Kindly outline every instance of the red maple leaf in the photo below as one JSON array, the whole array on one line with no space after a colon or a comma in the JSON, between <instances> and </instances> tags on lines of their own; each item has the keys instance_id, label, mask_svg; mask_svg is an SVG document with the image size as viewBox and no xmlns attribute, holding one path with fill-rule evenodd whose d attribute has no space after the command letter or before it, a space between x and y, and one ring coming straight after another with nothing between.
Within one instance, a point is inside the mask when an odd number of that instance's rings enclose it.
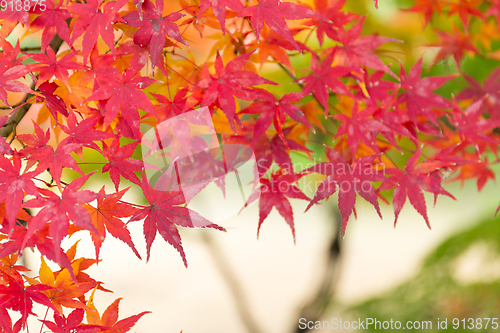
<instances>
[{"instance_id":1,"label":"red maple leaf","mask_svg":"<svg viewBox=\"0 0 500 333\"><path fill-rule=\"evenodd\" d=\"M437 125L437 119L435 114L431 107L443 108L447 108L451 105L445 98L432 92L448 81L453 78L457 75L426 77L421 79L422 67L422 58L420 58L418 62L414 65L407 75L401 64L401 71L400 76L401 84L401 88L405 89L405 92L399 95L397 100L397 104L406 103L406 108L411 119L416 126L418 116L422 115L428 120Z\"/></svg>"},{"instance_id":2,"label":"red maple leaf","mask_svg":"<svg viewBox=\"0 0 500 333\"><path fill-rule=\"evenodd\" d=\"M336 66L332 67L333 58L334 54L332 53L323 60L320 67L315 56L312 56L311 63L311 68L314 73L297 80L304 84L303 93L305 95L309 94L314 91L316 97L323 107L325 111L325 117L327 117L329 108L328 107L328 97L329 99L328 89L340 94L351 96L353 95L341 80L337 79L350 73L354 69L344 66Z\"/></svg>"},{"instance_id":3,"label":"red maple leaf","mask_svg":"<svg viewBox=\"0 0 500 333\"><path fill-rule=\"evenodd\" d=\"M147 260L149 260L151 247L157 232L180 253L185 266L187 267L187 262L178 230L177 226L193 228L194 227L213 228L218 230L225 231L225 229L209 221L196 212L184 206L186 203L186 198L183 191L155 191L149 184L145 175L143 173L143 181L141 185L144 194L150 205L137 211L128 222L136 221L144 219L144 232L147 249Z\"/></svg>"},{"instance_id":4,"label":"red maple leaf","mask_svg":"<svg viewBox=\"0 0 500 333\"><path fill-rule=\"evenodd\" d=\"M465 54L470 54L479 53L479 50L475 47L473 39L473 35L468 33L464 33L454 25L453 33L449 33L435 29L433 30L440 36L440 40L430 45L433 46L440 47L439 51L432 63L433 65L446 58L451 55L452 55L458 67L460 67L461 60Z\"/></svg>"},{"instance_id":5,"label":"red maple leaf","mask_svg":"<svg viewBox=\"0 0 500 333\"><path fill-rule=\"evenodd\" d=\"M125 57L129 55L132 55L130 62L131 67L134 67L138 70L142 69L146 64L149 57L149 53L147 45L142 47L134 43L133 40L127 40L127 41L119 45L117 49L117 57ZM100 63L102 60L102 56L98 55L100 57L93 60L91 55L91 64L93 61L93 65L94 69L98 64L105 72L107 67L111 66L114 61L112 57L107 60L111 63ZM158 61L163 60L163 56L159 56ZM164 76L168 76L168 72L167 74ZM165 75L166 71L163 72ZM162 69L162 67L159 68Z\"/></svg>"},{"instance_id":6,"label":"red maple leaf","mask_svg":"<svg viewBox=\"0 0 500 333\"><path fill-rule=\"evenodd\" d=\"M498 0L491 0L492 4L488 9L484 15L483 17L486 18L490 16L496 16L500 14L500 1Z\"/></svg>"},{"instance_id":7,"label":"red maple leaf","mask_svg":"<svg viewBox=\"0 0 500 333\"><path fill-rule=\"evenodd\" d=\"M374 206L377 211L378 215L382 218L375 190L371 182L381 182L385 181L385 177L373 167L373 162L379 155L365 156L355 161L352 165L347 163L341 155L335 150L326 147L326 153L330 162L323 162L303 171L305 172L313 172L325 175L328 175L320 185L314 197L306 209L306 211L315 204L321 200L329 197L338 190L338 205L342 218L342 236L344 236L349 217L355 209L356 196L356 192L367 201Z\"/></svg>"},{"instance_id":8,"label":"red maple leaf","mask_svg":"<svg viewBox=\"0 0 500 333\"><path fill-rule=\"evenodd\" d=\"M496 144L499 144L500 142L497 138L487 135L485 132L500 126L500 119L486 119L481 117L483 113L483 98L472 104L463 112L454 101L453 108L453 112L450 120L455 127L458 134L462 142L466 141L474 145L477 153L480 153L478 142L484 142Z\"/></svg>"},{"instance_id":9,"label":"red maple leaf","mask_svg":"<svg viewBox=\"0 0 500 333\"><path fill-rule=\"evenodd\" d=\"M500 75L500 68L496 68L482 84L480 83L472 77L464 73L462 75L470 85L458 94L457 99L462 100L472 99L473 100L478 100L484 97L484 103L491 117L496 119L500 119L500 108L498 107L500 104L500 83L499 79Z\"/></svg>"},{"instance_id":10,"label":"red maple leaf","mask_svg":"<svg viewBox=\"0 0 500 333\"><path fill-rule=\"evenodd\" d=\"M173 99L170 99L165 96L159 94L151 93L156 100L162 104L154 107L157 113L160 121L163 121L178 115L181 114L185 107L187 100L186 94L189 90L189 87L184 87L186 88L179 89Z\"/></svg>"},{"instance_id":11,"label":"red maple leaf","mask_svg":"<svg viewBox=\"0 0 500 333\"><path fill-rule=\"evenodd\" d=\"M240 113L253 114L260 114L255 125L253 135L252 145L254 145L261 136L265 134L272 122L274 127L286 145L286 141L282 129L286 121L286 114L294 120L308 126L314 133L314 129L298 106L293 102L297 102L304 97L304 93L292 93L286 94L278 100L273 94L263 90L260 97L263 101L257 101L253 103L248 107L240 111Z\"/></svg>"},{"instance_id":12,"label":"red maple leaf","mask_svg":"<svg viewBox=\"0 0 500 333\"><path fill-rule=\"evenodd\" d=\"M28 156L26 155L31 155L36 152L40 148L42 148L47 145L47 144L50 139L50 130L48 129L45 133L42 129L36 122L32 121L34 126L35 134L19 134L18 136L20 140L24 142L26 146L20 151L21 155ZM32 166L34 163L28 163L28 168Z\"/></svg>"},{"instance_id":13,"label":"red maple leaf","mask_svg":"<svg viewBox=\"0 0 500 333\"><path fill-rule=\"evenodd\" d=\"M27 157L27 169L31 168L38 161L36 172L40 173L49 167L52 176L60 189L62 183L60 182L63 166L70 168L83 174L75 160L69 153L81 147L81 144L72 143L63 145L59 144L55 150L53 147L47 144L50 138L50 128L44 133L37 123L33 122L35 129L35 135L31 134L20 134L19 137L23 142L27 144L20 152L20 154Z\"/></svg>"},{"instance_id":14,"label":"red maple leaf","mask_svg":"<svg viewBox=\"0 0 500 333\"><path fill-rule=\"evenodd\" d=\"M0 54L0 67L5 67L8 69L17 66L23 65L23 60L25 60L26 56L19 56L20 50L20 44L18 40L14 48L11 43L4 39L5 40L0 40L0 44L4 52Z\"/></svg>"},{"instance_id":15,"label":"red maple leaf","mask_svg":"<svg viewBox=\"0 0 500 333\"><path fill-rule=\"evenodd\" d=\"M15 80L26 75L29 71L26 66L22 65L11 67L4 63L0 68L0 100L9 106L8 99L7 91L18 92L32 93L32 90L24 84Z\"/></svg>"},{"instance_id":16,"label":"red maple leaf","mask_svg":"<svg viewBox=\"0 0 500 333\"><path fill-rule=\"evenodd\" d=\"M46 49L56 32L61 39L65 41L69 45L71 45L70 31L65 20L72 16L67 10L61 7L63 3L61 0L57 5L55 0L44 1L45 8L42 10L42 6L37 6L33 11L33 13L40 15L35 18L31 24L31 27L37 29L43 29L41 44L41 52L45 52Z\"/></svg>"},{"instance_id":17,"label":"red maple leaf","mask_svg":"<svg viewBox=\"0 0 500 333\"><path fill-rule=\"evenodd\" d=\"M408 137L417 145L418 140L416 137L416 133L415 128L410 128L406 127L414 124L409 121L409 117L406 111L398 108L394 108L396 92L385 99L377 106L370 106L378 109L373 113L373 117L381 122L388 130L382 130L381 133L393 146L401 152L395 138L396 135Z\"/></svg>"},{"instance_id":18,"label":"red maple leaf","mask_svg":"<svg viewBox=\"0 0 500 333\"><path fill-rule=\"evenodd\" d=\"M28 160L32 163L38 160L38 163L36 171L39 173L49 168L52 176L59 188L61 188L61 178L63 167L71 168L83 175L84 174L76 162L73 156L68 154L81 147L81 144L72 143L63 145L59 144L55 150L52 146L48 145L38 148L29 155ZM23 149L21 153L27 154Z\"/></svg>"},{"instance_id":19,"label":"red maple leaf","mask_svg":"<svg viewBox=\"0 0 500 333\"><path fill-rule=\"evenodd\" d=\"M299 188L294 185L304 174L290 174L282 170L282 171L272 173L270 179L264 178L260 179L261 186L259 190L253 193L248 200L248 205L259 198L259 220L257 232L257 238L259 235L260 229L263 221L268 217L274 206L289 226L292 232L294 243L296 239L295 234L293 211L288 198L300 199L305 200L310 200Z\"/></svg>"},{"instance_id":20,"label":"red maple leaf","mask_svg":"<svg viewBox=\"0 0 500 333\"><path fill-rule=\"evenodd\" d=\"M200 38L203 38L203 32L206 26L214 29L221 30L224 35L228 31L225 26L225 22L227 15L231 18L238 14L227 10L224 1L214 1L212 4L201 1L201 3L190 0L180 0L179 2L183 11L187 13L190 17L183 20L179 27L192 25L193 28L197 30L200 35ZM224 18L222 22L211 12L207 12L211 5L218 11L219 17L223 16ZM206 10L202 13L200 13L200 6L206 7ZM244 7L240 2L239 6ZM229 34L233 36L232 33Z\"/></svg>"},{"instance_id":21,"label":"red maple leaf","mask_svg":"<svg viewBox=\"0 0 500 333\"><path fill-rule=\"evenodd\" d=\"M347 137L347 141L353 157L355 156L361 141L366 145L371 148L377 153L379 152L378 146L376 144L375 139L380 132L391 132L391 130L380 121L373 118L373 114L378 111L378 107L371 107L358 111L358 104L355 103L350 116L343 114L334 115L333 117L341 121L341 123L336 134L335 139L345 134Z\"/></svg>"},{"instance_id":22,"label":"red maple leaf","mask_svg":"<svg viewBox=\"0 0 500 333\"><path fill-rule=\"evenodd\" d=\"M481 160L477 160L477 157L469 153L466 153L465 157L470 159L470 163L461 168L459 174L454 178L450 182L460 181L463 187L466 180L477 178L477 189L479 192L482 191L489 179L495 180L496 178L495 172L491 168L492 164L487 157Z\"/></svg>"},{"instance_id":23,"label":"red maple leaf","mask_svg":"<svg viewBox=\"0 0 500 333\"><path fill-rule=\"evenodd\" d=\"M357 86L358 86L360 90L356 95L357 99L364 97L368 104L375 105L385 100L390 97L389 92L395 90L399 85L395 82L385 80L381 80L385 73L382 71L375 71L371 76L368 70L364 69L364 74L363 78L364 88L368 94L368 99L364 92L360 82Z\"/></svg>"},{"instance_id":24,"label":"red maple leaf","mask_svg":"<svg viewBox=\"0 0 500 333\"><path fill-rule=\"evenodd\" d=\"M36 100L39 103L43 102L51 114L55 118L53 119L58 119L57 114L58 113L62 114L63 116L67 117L69 113L68 114L67 108L63 100L58 96L53 94L59 86L53 82L47 83L49 82L43 82L38 88L44 97L38 96Z\"/></svg>"},{"instance_id":25,"label":"red maple leaf","mask_svg":"<svg viewBox=\"0 0 500 333\"><path fill-rule=\"evenodd\" d=\"M0 137L0 155L10 155L14 152L11 147L9 143L8 144L4 137ZM7 121L8 120L8 116L2 116L4 117L0 117L0 128L2 128Z\"/></svg>"},{"instance_id":26,"label":"red maple leaf","mask_svg":"<svg viewBox=\"0 0 500 333\"><path fill-rule=\"evenodd\" d=\"M277 85L277 83L271 81L263 78L252 72L241 70L250 56L254 51L242 55L232 60L224 66L222 60L217 50L215 65L215 76L209 75L207 67L204 68L202 78L198 84L193 89L201 88L205 90L202 103L202 106L209 106L217 100L222 110L228 119L232 129L236 132L236 128L234 123L234 119L240 120L236 116L235 112L236 108L234 96L246 100L251 100L258 99L259 90L247 88L252 86L264 84L270 84Z\"/></svg>"},{"instance_id":27,"label":"red maple leaf","mask_svg":"<svg viewBox=\"0 0 500 333\"><path fill-rule=\"evenodd\" d=\"M157 81L147 77L135 76L136 71L128 69L123 75L114 68L109 68L106 75L101 75L98 82L100 86L92 95L87 98L87 101L98 100L107 100L104 117L104 127L108 127L117 116L119 111L130 127L134 132L137 138L141 137L139 129L139 125L140 119L138 111L139 108L149 113L155 115L155 111L151 102L145 93L140 90Z\"/></svg>"},{"instance_id":28,"label":"red maple leaf","mask_svg":"<svg viewBox=\"0 0 500 333\"><path fill-rule=\"evenodd\" d=\"M328 51L336 54L336 56L343 60L344 66L348 67L357 68L364 66L373 69L384 72L396 78L398 77L392 72L388 66L383 63L381 59L372 52L376 48L388 42L401 42L401 41L393 38L385 37L381 37L377 35L368 35L360 36L363 26L365 18L364 16L360 21L356 23L347 31L343 28L339 28L337 32L337 39L343 46L335 46Z\"/></svg>"},{"instance_id":29,"label":"red maple leaf","mask_svg":"<svg viewBox=\"0 0 500 333\"><path fill-rule=\"evenodd\" d=\"M82 154L83 146L90 147L99 151L99 147L93 142L111 138L114 136L110 133L94 130L95 126L101 117L95 116L86 118L79 123L78 123L74 112L70 112L68 117L67 126L60 124L62 131L69 135L59 143L60 145L73 144L77 144L82 145L74 151L82 158Z\"/></svg>"},{"instance_id":30,"label":"red maple leaf","mask_svg":"<svg viewBox=\"0 0 500 333\"><path fill-rule=\"evenodd\" d=\"M307 8L301 5L289 2L282 2L278 0L260 0L257 5L246 7L242 10L238 16L243 17L249 17L258 39L265 22L268 27L282 36L293 45L296 49L300 51L300 48L294 39L292 34L288 27L285 19L295 20L309 18L317 18L329 21L326 17Z\"/></svg>"},{"instance_id":31,"label":"red maple leaf","mask_svg":"<svg viewBox=\"0 0 500 333\"><path fill-rule=\"evenodd\" d=\"M134 171L140 171L143 167L143 162L129 157L133 154L138 142L128 144L120 148L120 143L119 139L115 139L109 147L103 141L103 156L110 162L103 166L102 172L104 173L109 171L111 180L115 186L116 191L118 191L120 180L120 175L135 184L140 185L141 183L138 177L134 173Z\"/></svg>"},{"instance_id":32,"label":"red maple leaf","mask_svg":"<svg viewBox=\"0 0 500 333\"><path fill-rule=\"evenodd\" d=\"M10 155L14 152L13 151L10 146L7 142L2 136L0 139L0 155Z\"/></svg>"},{"instance_id":33,"label":"red maple leaf","mask_svg":"<svg viewBox=\"0 0 500 333\"><path fill-rule=\"evenodd\" d=\"M85 310L81 309L75 309L69 314L67 318L63 315L59 315L58 313L54 312L54 322L43 320L42 319L42 323L46 325L52 332L57 333L97 333L106 330L106 328L101 326L95 325L91 325L81 324L84 318Z\"/></svg>"},{"instance_id":34,"label":"red maple leaf","mask_svg":"<svg viewBox=\"0 0 500 333\"><path fill-rule=\"evenodd\" d=\"M36 85L36 89L45 82L49 81L54 76L64 84L71 93L71 87L68 80L69 76L68 70L82 69L84 66L70 60L76 56L77 53L71 52L59 59L57 59L56 55L50 46L46 50L46 55L42 53L36 54L26 54L32 59L38 62L30 66L31 70L40 72Z\"/></svg>"},{"instance_id":35,"label":"red maple leaf","mask_svg":"<svg viewBox=\"0 0 500 333\"><path fill-rule=\"evenodd\" d=\"M129 26L140 27L134 36L134 42L142 47L149 44L150 58L154 69L161 52L165 45L167 36L183 44L188 45L181 36L178 26L174 22L186 15L178 12L173 12L166 16L163 16L163 12L164 2L161 0L156 1L156 6L149 0L143 3L142 8L144 11L144 18L140 18L140 13L136 11L129 13L123 17Z\"/></svg>"},{"instance_id":36,"label":"red maple leaf","mask_svg":"<svg viewBox=\"0 0 500 333\"><path fill-rule=\"evenodd\" d=\"M6 215L9 223L9 234L13 231L15 223L15 219L20 209L23 202L25 193L35 196L38 196L38 190L32 180L32 178L41 173L36 171L25 172L21 174L21 160L18 154L15 152L12 162L10 161L2 155L0 155L0 202L5 202Z\"/></svg>"},{"instance_id":37,"label":"red maple leaf","mask_svg":"<svg viewBox=\"0 0 500 333\"><path fill-rule=\"evenodd\" d=\"M36 247L41 254L46 258L55 262L69 271L73 281L77 281L70 262L65 252L59 247L54 247L52 238L49 235L49 226L47 225L41 230L35 232L25 246L32 248ZM2 247L0 247L0 257L4 257L14 253L20 254L23 249L22 245L27 231L26 227L16 223L14 230L11 234L7 242L2 243ZM23 210L20 210L18 217L19 220L27 221L28 225L32 222L32 217ZM2 219L0 231L1 232L8 235L8 224L6 219Z\"/></svg>"},{"instance_id":38,"label":"red maple leaf","mask_svg":"<svg viewBox=\"0 0 500 333\"><path fill-rule=\"evenodd\" d=\"M73 4L67 8L76 16L76 21L73 27L71 44L84 33L82 48L83 58L83 64L86 64L91 51L96 45L99 34L101 35L104 41L111 51L115 58L114 34L113 23L118 22L127 23L117 13L127 2L127 0L121 0L108 2L104 3L104 0L89 0L85 3L81 3Z\"/></svg>"},{"instance_id":39,"label":"red maple leaf","mask_svg":"<svg viewBox=\"0 0 500 333\"><path fill-rule=\"evenodd\" d=\"M201 0L200 4L200 8L198 14L199 19L203 13L204 14L210 7L217 18L220 24L224 36L226 30L225 25L226 16L227 12L226 7L228 7L237 13L240 13L244 7L240 0Z\"/></svg>"},{"instance_id":40,"label":"red maple leaf","mask_svg":"<svg viewBox=\"0 0 500 333\"><path fill-rule=\"evenodd\" d=\"M414 169L421 174L427 174L427 177L420 179L421 188L434 194L434 205L436 205L438 194L450 195L441 186L441 182L448 177L450 172L453 172L453 169L460 166L466 166L459 169L461 173L458 177L451 180L452 182L461 178L463 186L464 176L470 176L472 174L462 173L463 169L468 169L471 165L481 160L476 160L469 152L465 153L464 157L453 155L462 150L464 146L464 143L460 143L448 147L439 151L431 158L418 164ZM486 178L479 191L483 188L482 187L488 178ZM480 185L480 180L478 180L478 188Z\"/></svg>"},{"instance_id":41,"label":"red maple leaf","mask_svg":"<svg viewBox=\"0 0 500 333\"><path fill-rule=\"evenodd\" d=\"M2 6L2 10L0 12L0 20L2 24L0 31L0 39L4 38L11 34L15 27L20 23L25 27L29 28L29 11L26 11L22 2L21 10L15 6L18 4L14 3L6 3L6 7ZM31 8L31 2L30 5Z\"/></svg>"},{"instance_id":42,"label":"red maple leaf","mask_svg":"<svg viewBox=\"0 0 500 333\"><path fill-rule=\"evenodd\" d=\"M394 225L396 225L399 215L403 207L407 197L412 205L416 210L424 219L430 229L430 224L428 219L425 199L421 189L437 194L443 194L455 199L452 195L443 189L440 184L441 179L437 180L436 178L429 179L429 177L433 177L437 174L430 174L427 165L423 168L417 165L419 159L421 155L420 149L413 154L407 162L403 170L395 168L386 168L385 171L389 176L386 182L382 183L377 191L383 191L395 187L393 195L393 204L395 215L395 220Z\"/></svg>"},{"instance_id":43,"label":"red maple leaf","mask_svg":"<svg viewBox=\"0 0 500 333\"><path fill-rule=\"evenodd\" d=\"M440 150L431 158L418 164L418 169L423 173L428 173L433 172L439 169L446 169L452 167L464 166L465 165L481 161L476 159L468 152L464 153L463 156L457 156L457 154L462 153L462 149L464 148L464 143L460 143L456 144L450 146L447 141L445 146L438 145L443 150Z\"/></svg>"},{"instance_id":44,"label":"red maple leaf","mask_svg":"<svg viewBox=\"0 0 500 333\"><path fill-rule=\"evenodd\" d=\"M322 19L314 18L307 20L304 25L316 27L316 34L321 47L323 45L325 33L330 38L336 40L337 38L337 32L338 28L342 27L348 23L359 18L358 14L348 13L342 10L345 4L346 0L314 0L314 7L316 12L321 13L329 20L326 21ZM306 8L309 5L305 4Z\"/></svg>"},{"instance_id":45,"label":"red maple leaf","mask_svg":"<svg viewBox=\"0 0 500 333\"><path fill-rule=\"evenodd\" d=\"M130 246L136 256L140 259L141 258L132 241L129 230L126 228L125 223L120 220L120 218L128 217L137 211L137 209L125 203L119 202L120 200L128 189L125 189L105 198L97 198L97 207L86 205L84 206L89 213L95 227L99 231L98 235L92 234L92 240L93 240L96 252L96 261L99 261L99 250L106 237L106 229L114 237L122 241ZM101 194L105 194L103 186L99 192Z\"/></svg>"},{"instance_id":46,"label":"red maple leaf","mask_svg":"<svg viewBox=\"0 0 500 333\"><path fill-rule=\"evenodd\" d=\"M257 163L258 172L261 177L268 171L273 161L277 163L281 168L292 174L294 173L292 161L289 155L289 150L294 150L301 151L309 155L312 151L293 140L288 138L287 137L292 130L294 126L290 126L282 130L285 141L277 134L271 138L263 136L257 141L254 147Z\"/></svg>"},{"instance_id":47,"label":"red maple leaf","mask_svg":"<svg viewBox=\"0 0 500 333\"><path fill-rule=\"evenodd\" d=\"M459 0L457 1L447 2L449 7L448 17L454 14L458 14L461 20L465 27L467 27L469 23L470 18L475 16L480 18L484 16L479 7L481 3L480 0Z\"/></svg>"},{"instance_id":48,"label":"red maple leaf","mask_svg":"<svg viewBox=\"0 0 500 333\"><path fill-rule=\"evenodd\" d=\"M404 9L404 11L408 11L413 12L420 13L424 14L425 22L425 26L429 23L434 13L442 14L442 6L445 5L445 2L441 0L416 0L415 4L409 9Z\"/></svg>"},{"instance_id":49,"label":"red maple leaf","mask_svg":"<svg viewBox=\"0 0 500 333\"><path fill-rule=\"evenodd\" d=\"M5 309L11 309L15 311L19 311L21 314L21 320L22 326L24 329L29 315L35 315L32 311L33 305L33 301L48 307L53 310L56 310L46 295L41 292L50 289L53 287L41 284L29 286L25 287L24 283L4 274L4 277L9 281L8 285L0 285L0 308ZM4 317L7 312L0 312L1 322L10 322L10 316L8 319Z\"/></svg>"},{"instance_id":50,"label":"red maple leaf","mask_svg":"<svg viewBox=\"0 0 500 333\"><path fill-rule=\"evenodd\" d=\"M98 232L92 223L92 221L89 214L82 205L103 196L88 190L83 190L77 191L87 180L93 174L89 174L76 179L66 186L60 196L49 190L43 189L39 189L40 193L45 196L27 201L22 207L43 207L32 220L25 235L21 248L25 248L27 243L36 231L40 230L47 224L49 224L49 232L52 240L49 244L53 245L56 256L56 261L60 263L60 245L61 241L68 233L70 219L76 227L88 230L98 235ZM72 268L70 272L72 275Z\"/></svg>"},{"instance_id":51,"label":"red maple leaf","mask_svg":"<svg viewBox=\"0 0 500 333\"><path fill-rule=\"evenodd\" d=\"M14 325L13 327L12 322L12 321L8 312L6 308L0 308L0 329L4 329L3 330L2 332L9 333L17 333L21 331L23 323L21 317Z\"/></svg>"}]
</instances>

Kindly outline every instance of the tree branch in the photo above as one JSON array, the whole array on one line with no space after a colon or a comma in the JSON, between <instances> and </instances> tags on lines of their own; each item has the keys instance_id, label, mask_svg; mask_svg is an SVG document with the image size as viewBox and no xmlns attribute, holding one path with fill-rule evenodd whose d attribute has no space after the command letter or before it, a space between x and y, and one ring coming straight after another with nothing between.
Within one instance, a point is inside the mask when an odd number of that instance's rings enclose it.
<instances>
[{"instance_id":1,"label":"tree branch","mask_svg":"<svg viewBox=\"0 0 500 333\"><path fill-rule=\"evenodd\" d=\"M263 333L264 331L260 328L252 314L244 294L243 289L233 271L227 262L224 258L224 255L211 236L208 232L201 232L203 240L208 248L216 266L231 292L233 299L236 304L236 308L241 320L249 333Z\"/></svg>"},{"instance_id":2,"label":"tree branch","mask_svg":"<svg viewBox=\"0 0 500 333\"><path fill-rule=\"evenodd\" d=\"M321 285L313 299L300 309L297 324L301 318L306 318L307 321L315 321L319 320L327 308L334 294L334 287L337 281L339 257L341 253L341 249L340 245L341 237L340 226L342 221L339 209L335 205L334 212L335 231L332 235L328 251L328 257ZM293 332L298 333L303 333L310 330L306 327L304 329L297 325L297 329Z\"/></svg>"}]
</instances>

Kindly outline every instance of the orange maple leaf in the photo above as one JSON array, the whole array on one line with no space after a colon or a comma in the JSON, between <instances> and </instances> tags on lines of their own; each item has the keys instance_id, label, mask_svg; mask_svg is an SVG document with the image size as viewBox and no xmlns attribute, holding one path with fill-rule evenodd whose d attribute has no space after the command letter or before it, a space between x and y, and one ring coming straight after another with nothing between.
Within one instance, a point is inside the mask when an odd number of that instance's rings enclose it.
<instances>
[{"instance_id":1,"label":"orange maple leaf","mask_svg":"<svg viewBox=\"0 0 500 333\"><path fill-rule=\"evenodd\" d=\"M22 276L19 272L29 271L30 270L21 265L16 265L16 264L18 260L18 255L16 254L11 254L11 255L1 258L0 259L0 272L4 273L9 276L19 281L19 282L23 282ZM3 279L0 273L0 284Z\"/></svg>"},{"instance_id":2,"label":"orange maple leaf","mask_svg":"<svg viewBox=\"0 0 500 333\"><path fill-rule=\"evenodd\" d=\"M94 291L90 297L87 303L87 308L86 312L89 325L97 325L102 326L108 328L101 333L124 333L129 331L136 323L141 317L148 313L152 313L149 311L145 311L140 313L118 321L119 302L120 302L122 298L118 298L110 305L107 308L102 315L102 318L93 303Z\"/></svg>"},{"instance_id":3,"label":"orange maple leaf","mask_svg":"<svg viewBox=\"0 0 500 333\"><path fill-rule=\"evenodd\" d=\"M79 285L75 285L68 270L66 268L61 270L57 276L55 274L46 263L42 255L41 257L41 264L39 272L39 282L35 279L26 277L27 281L32 285L40 284L47 285L54 288L48 290L42 291L50 300L54 307L58 310L59 314L63 314L62 307L73 308L80 308L87 309L86 305L79 300L77 298L83 295L90 290L95 287L96 284L91 282L81 283ZM79 273L74 269L75 276ZM72 264L73 268L75 264Z\"/></svg>"}]
</instances>

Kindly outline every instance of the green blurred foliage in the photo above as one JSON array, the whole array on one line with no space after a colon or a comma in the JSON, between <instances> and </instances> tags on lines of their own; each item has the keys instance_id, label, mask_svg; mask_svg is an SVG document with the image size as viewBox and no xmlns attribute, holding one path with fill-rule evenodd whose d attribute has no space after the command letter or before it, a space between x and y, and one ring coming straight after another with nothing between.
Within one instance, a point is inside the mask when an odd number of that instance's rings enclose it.
<instances>
[{"instance_id":1,"label":"green blurred foliage","mask_svg":"<svg viewBox=\"0 0 500 333\"><path fill-rule=\"evenodd\" d=\"M383 297L373 299L345 310L347 316L354 318L376 318L380 321L399 320L404 326L407 321L432 321L433 329L425 332L462 331L493 332L499 330L492 328L491 321L489 327L485 328L486 318L500 318L500 216L493 221L489 218L484 219L473 227L448 238L426 257L420 272L416 276ZM469 318L482 318L483 328L467 329ZM440 322L447 317L448 329L438 329L436 323L439 317ZM380 331L372 327L364 332ZM465 318L466 330L463 329L462 318ZM416 331L422 331L406 329L407 332ZM472 271L473 266L480 269ZM456 325L452 325L454 317ZM464 271L468 266L472 268Z\"/></svg>"}]
</instances>

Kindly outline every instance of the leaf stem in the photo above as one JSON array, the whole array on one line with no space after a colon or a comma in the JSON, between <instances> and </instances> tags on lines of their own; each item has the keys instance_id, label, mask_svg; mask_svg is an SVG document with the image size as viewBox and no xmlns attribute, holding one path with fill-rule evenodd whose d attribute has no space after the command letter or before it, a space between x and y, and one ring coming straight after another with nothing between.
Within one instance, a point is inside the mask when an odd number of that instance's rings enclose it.
<instances>
[{"instance_id":1,"label":"leaf stem","mask_svg":"<svg viewBox=\"0 0 500 333\"><path fill-rule=\"evenodd\" d=\"M181 54L175 53L175 50L171 52L172 54L172 55L181 57L182 58L189 62L199 69L203 69L201 67L194 62L188 58L184 56Z\"/></svg>"},{"instance_id":2,"label":"leaf stem","mask_svg":"<svg viewBox=\"0 0 500 333\"><path fill-rule=\"evenodd\" d=\"M193 86L196 85L194 84L179 73L176 71L170 66L166 64L166 67L175 73L180 77Z\"/></svg>"},{"instance_id":3,"label":"leaf stem","mask_svg":"<svg viewBox=\"0 0 500 333\"><path fill-rule=\"evenodd\" d=\"M40 330L40 333L42 333L43 328L44 324L44 322L46 319L48 314L49 308L48 306L43 320L42 323Z\"/></svg>"}]
</instances>

